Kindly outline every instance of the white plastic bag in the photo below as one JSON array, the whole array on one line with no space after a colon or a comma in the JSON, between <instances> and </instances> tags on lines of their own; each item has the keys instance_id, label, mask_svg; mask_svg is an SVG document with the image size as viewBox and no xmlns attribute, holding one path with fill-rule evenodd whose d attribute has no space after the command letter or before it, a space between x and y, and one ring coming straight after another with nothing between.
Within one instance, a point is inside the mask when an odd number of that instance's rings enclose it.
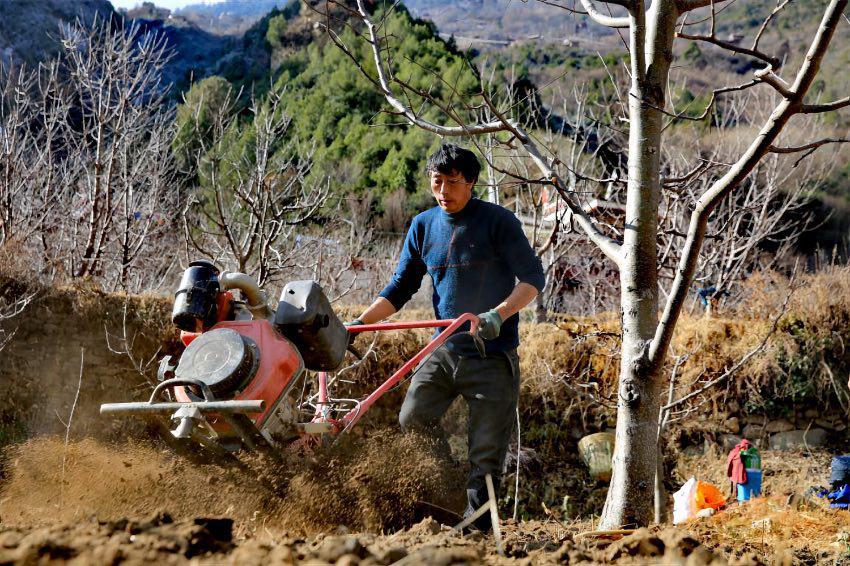
<instances>
[{"instance_id":1,"label":"white plastic bag","mask_svg":"<svg viewBox=\"0 0 850 566\"><path fill-rule=\"evenodd\" d=\"M679 524L695 516L697 511L696 506L696 496L697 480L692 476L673 496L674 501L673 518L673 524Z\"/></svg>"}]
</instances>

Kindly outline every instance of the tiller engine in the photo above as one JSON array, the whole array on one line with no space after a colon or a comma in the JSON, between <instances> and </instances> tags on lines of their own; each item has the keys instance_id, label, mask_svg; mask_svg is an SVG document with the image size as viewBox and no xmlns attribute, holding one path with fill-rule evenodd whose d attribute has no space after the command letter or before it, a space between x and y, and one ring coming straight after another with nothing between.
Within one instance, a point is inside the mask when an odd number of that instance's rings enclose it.
<instances>
[{"instance_id":1,"label":"tiller engine","mask_svg":"<svg viewBox=\"0 0 850 566\"><path fill-rule=\"evenodd\" d=\"M316 281L297 281L286 284L275 309L269 306L267 296L249 275L219 271L213 263L195 260L186 268L175 296L171 320L181 329L181 340L186 347L176 365L168 355L159 362L158 383L147 402L113 403L101 405L101 413L170 418L170 437L222 454L240 450L277 448L299 438L344 432L356 423L370 406L411 372L415 366L454 333L468 324L477 344L477 317L467 313L456 319L402 322L345 327L334 313L329 301ZM441 333L369 395L362 399L334 399L328 390L334 378L328 373L339 368L349 347L349 333L428 327L445 328ZM316 371L316 384L310 388L306 377Z\"/></svg>"}]
</instances>

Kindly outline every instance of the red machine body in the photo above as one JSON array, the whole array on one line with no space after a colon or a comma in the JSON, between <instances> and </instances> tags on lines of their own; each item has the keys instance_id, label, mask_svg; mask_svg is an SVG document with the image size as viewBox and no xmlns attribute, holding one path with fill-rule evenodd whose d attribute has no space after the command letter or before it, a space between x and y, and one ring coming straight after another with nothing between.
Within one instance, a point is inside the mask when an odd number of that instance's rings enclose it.
<instances>
[{"instance_id":1,"label":"red machine body","mask_svg":"<svg viewBox=\"0 0 850 566\"><path fill-rule=\"evenodd\" d=\"M246 337L255 343L260 353L256 372L248 384L230 399L237 400L260 400L264 402L265 410L261 413L247 415L256 427L262 430L270 417L276 411L292 385L300 376L305 368L300 354L290 342L279 334L268 320L253 320L251 321L225 321L217 323L210 330L226 328L231 329ZM220 435L231 436L233 432L228 424L214 415L210 415L207 419L210 424ZM189 402L192 398L184 387L177 387L173 390L178 401ZM181 337L187 345L200 334L184 333Z\"/></svg>"}]
</instances>

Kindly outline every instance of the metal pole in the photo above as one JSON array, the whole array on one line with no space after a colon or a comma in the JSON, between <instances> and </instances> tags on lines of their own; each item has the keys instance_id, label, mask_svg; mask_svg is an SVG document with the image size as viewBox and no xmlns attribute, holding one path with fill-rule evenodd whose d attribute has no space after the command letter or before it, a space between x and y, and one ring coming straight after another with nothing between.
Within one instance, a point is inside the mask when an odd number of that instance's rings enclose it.
<instances>
[{"instance_id":1,"label":"metal pole","mask_svg":"<svg viewBox=\"0 0 850 566\"><path fill-rule=\"evenodd\" d=\"M168 402L153 403L145 402L119 403L106 403L101 405L100 414L119 414L123 413L142 414L148 414L164 412L172 412L182 408L196 408L206 412L229 413L263 413L266 403L262 400L229 400L227 401Z\"/></svg>"},{"instance_id":2,"label":"metal pole","mask_svg":"<svg viewBox=\"0 0 850 566\"><path fill-rule=\"evenodd\" d=\"M396 323L400 324L415 324L421 326L404 326L404 328L418 328L425 324L450 322L445 329L416 355L407 362L362 402L358 411L346 414L341 420L345 425L344 429L354 425L377 400L411 371L418 363L446 341L450 335L467 322L471 323L473 332L477 327L478 321L477 315L466 313L453 320L447 321L421 321L410 323ZM359 325L348 327L349 331L360 332L372 326L385 327L379 329L390 329L385 325Z\"/></svg>"}]
</instances>

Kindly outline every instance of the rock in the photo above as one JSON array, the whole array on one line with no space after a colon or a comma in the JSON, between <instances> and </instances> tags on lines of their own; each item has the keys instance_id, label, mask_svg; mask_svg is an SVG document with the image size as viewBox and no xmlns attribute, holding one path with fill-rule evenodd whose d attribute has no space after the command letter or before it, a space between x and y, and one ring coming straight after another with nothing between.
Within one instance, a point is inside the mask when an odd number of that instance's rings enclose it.
<instances>
[{"instance_id":1,"label":"rock","mask_svg":"<svg viewBox=\"0 0 850 566\"><path fill-rule=\"evenodd\" d=\"M432 535L435 535L441 531L440 525L437 521L430 517L424 519L416 526L421 530L426 532Z\"/></svg>"},{"instance_id":2,"label":"rock","mask_svg":"<svg viewBox=\"0 0 850 566\"><path fill-rule=\"evenodd\" d=\"M738 434L741 430L739 419L736 417L732 417L727 419L724 424L727 430L733 434Z\"/></svg>"},{"instance_id":3,"label":"rock","mask_svg":"<svg viewBox=\"0 0 850 566\"><path fill-rule=\"evenodd\" d=\"M443 548L430 545L425 545L410 554L404 561L404 563L414 565L424 564L445 565L482 564L482 559L481 555L482 551L480 547L463 547L451 546L447 548Z\"/></svg>"},{"instance_id":4,"label":"rock","mask_svg":"<svg viewBox=\"0 0 850 566\"><path fill-rule=\"evenodd\" d=\"M847 429L847 428L846 424L842 423L840 423L834 426L834 430L838 432L841 432Z\"/></svg>"},{"instance_id":5,"label":"rock","mask_svg":"<svg viewBox=\"0 0 850 566\"><path fill-rule=\"evenodd\" d=\"M742 434L743 438L753 441L762 437L764 433L764 429L762 425L750 423L746 425L743 429Z\"/></svg>"},{"instance_id":6,"label":"rock","mask_svg":"<svg viewBox=\"0 0 850 566\"><path fill-rule=\"evenodd\" d=\"M835 425L834 425L833 421L821 418L817 418L819 419L815 419L814 424L822 428L829 430L834 430Z\"/></svg>"},{"instance_id":7,"label":"rock","mask_svg":"<svg viewBox=\"0 0 850 566\"><path fill-rule=\"evenodd\" d=\"M708 518L712 516L717 512L714 508L708 507L710 508L705 508L698 511L696 515L696 517L701 518Z\"/></svg>"},{"instance_id":8,"label":"rock","mask_svg":"<svg viewBox=\"0 0 850 566\"><path fill-rule=\"evenodd\" d=\"M0 548L14 548L18 546L23 536L22 534L12 530L4 532L0 532Z\"/></svg>"},{"instance_id":9,"label":"rock","mask_svg":"<svg viewBox=\"0 0 850 566\"><path fill-rule=\"evenodd\" d=\"M363 558L369 553L356 536L329 536L321 543L316 552L319 558L328 562L334 563L347 555L353 555L358 558Z\"/></svg>"},{"instance_id":10,"label":"rock","mask_svg":"<svg viewBox=\"0 0 850 566\"><path fill-rule=\"evenodd\" d=\"M771 421L765 426L765 431L770 434L785 432L790 431L795 429L794 425L786 419L780 419Z\"/></svg>"},{"instance_id":11,"label":"rock","mask_svg":"<svg viewBox=\"0 0 850 566\"><path fill-rule=\"evenodd\" d=\"M819 417L820 413L817 409L815 409L809 408L811 409L806 409L803 413L804 418L809 419L814 419Z\"/></svg>"},{"instance_id":12,"label":"rock","mask_svg":"<svg viewBox=\"0 0 850 566\"><path fill-rule=\"evenodd\" d=\"M387 564L391 564L397 562L403 558L407 557L408 553L407 548L400 546L396 547L392 547L382 554L381 560Z\"/></svg>"},{"instance_id":13,"label":"rock","mask_svg":"<svg viewBox=\"0 0 850 566\"><path fill-rule=\"evenodd\" d=\"M794 430L776 433L769 437L769 447L774 450L796 450L800 449L820 447L824 446L828 434L826 430L819 428L812 428L808 430Z\"/></svg>"},{"instance_id":14,"label":"rock","mask_svg":"<svg viewBox=\"0 0 850 566\"><path fill-rule=\"evenodd\" d=\"M729 451L742 441L742 437L732 434L722 434L719 439L719 443L722 451L726 452Z\"/></svg>"},{"instance_id":15,"label":"rock","mask_svg":"<svg viewBox=\"0 0 850 566\"><path fill-rule=\"evenodd\" d=\"M296 562L294 554L290 547L282 545L273 547L267 558L269 564L295 564ZM239 559L234 561L235 564L240 563Z\"/></svg>"},{"instance_id":16,"label":"rock","mask_svg":"<svg viewBox=\"0 0 850 566\"><path fill-rule=\"evenodd\" d=\"M612 544L608 551L608 559L612 562L627 556L640 558L645 557L659 557L664 554L666 546L662 539L652 534L645 527L637 530L632 534Z\"/></svg>"}]
</instances>

